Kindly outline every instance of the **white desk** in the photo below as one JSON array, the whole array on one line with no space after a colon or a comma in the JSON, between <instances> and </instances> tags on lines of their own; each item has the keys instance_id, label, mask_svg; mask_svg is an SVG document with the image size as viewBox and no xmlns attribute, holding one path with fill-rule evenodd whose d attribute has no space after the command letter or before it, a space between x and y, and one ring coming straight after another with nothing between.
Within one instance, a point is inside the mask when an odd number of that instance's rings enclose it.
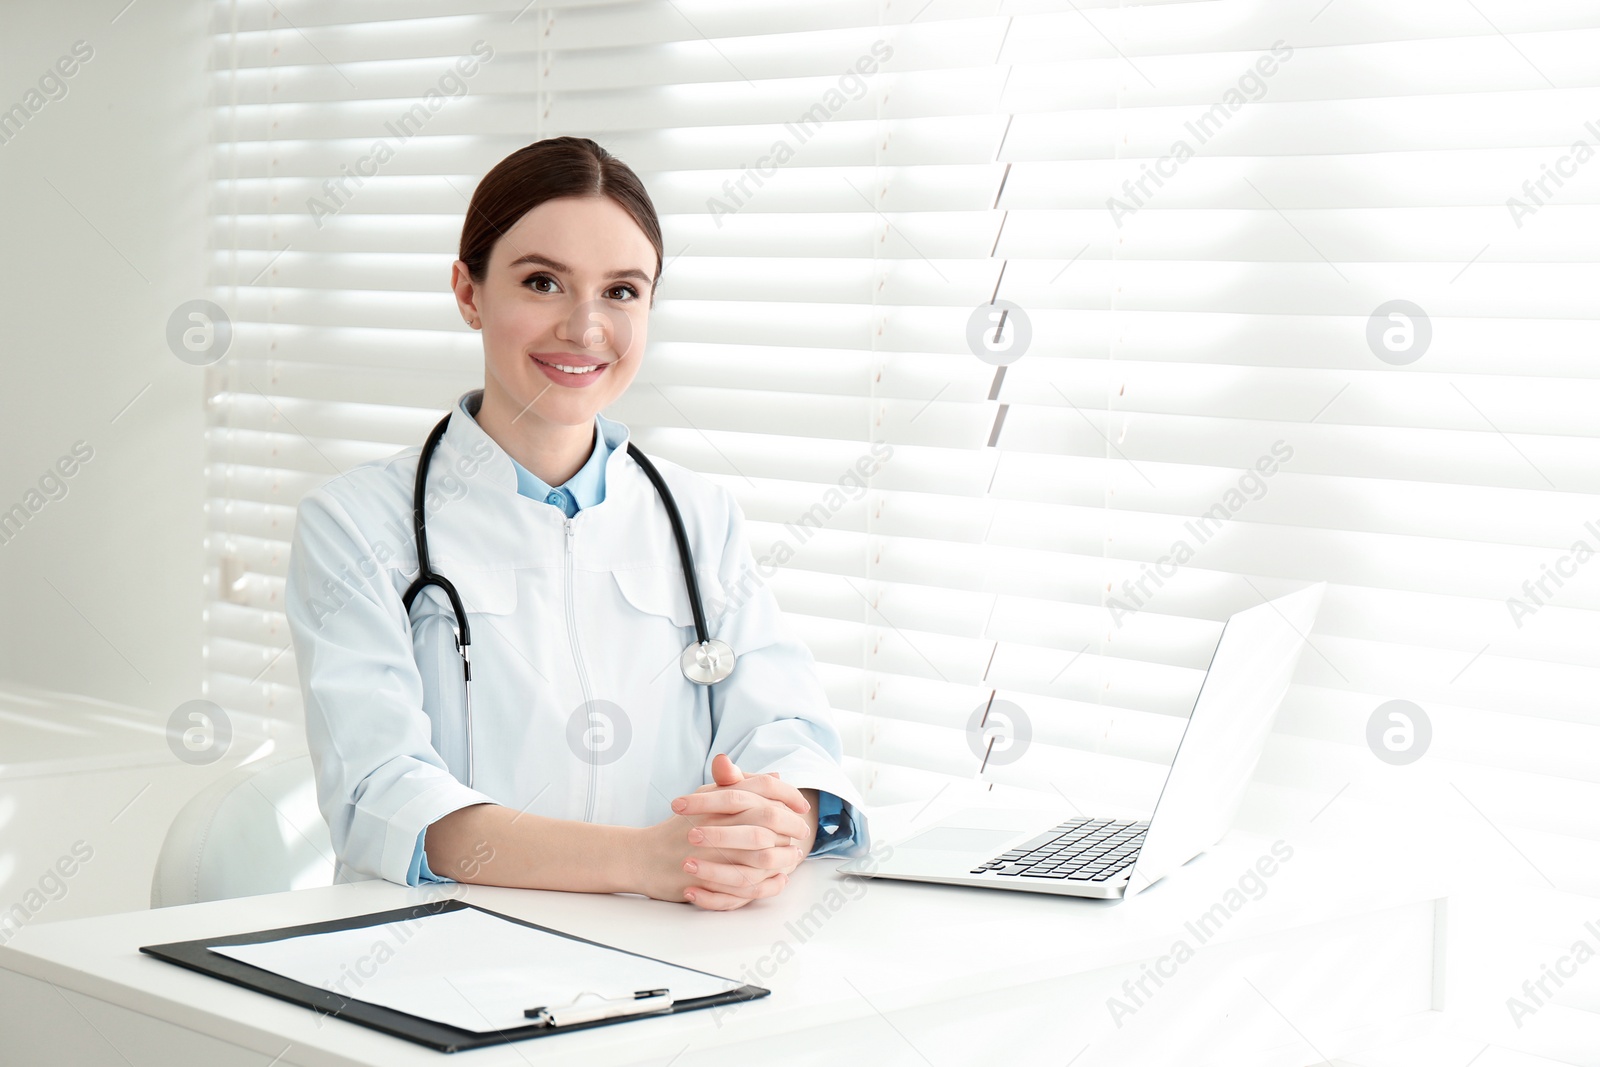
<instances>
[{"instance_id":1,"label":"white desk","mask_svg":"<svg viewBox=\"0 0 1600 1067\"><path fill-rule=\"evenodd\" d=\"M137 946L296 924L399 907L429 899L431 891L379 881L29 926L0 951L0 1061L10 1064L401 1066L419 1064L684 1065L710 1061L773 1064L857 1061L877 1067L1016 1062L1082 1067L1168 1063L1301 1066L1415 1031L1438 1005L1436 942L1443 915L1438 886L1372 878L1342 857L1304 846L1202 942L1187 927L1225 896L1272 842L1236 832L1214 851L1127 903L844 877L824 858L804 863L785 894L724 914L643 898L458 886L459 899L604 942L765 986L774 994L758 1001L445 1055L139 954ZM1197 954L1161 965L1171 973L1119 1028L1107 1003L1183 939Z\"/></svg>"}]
</instances>

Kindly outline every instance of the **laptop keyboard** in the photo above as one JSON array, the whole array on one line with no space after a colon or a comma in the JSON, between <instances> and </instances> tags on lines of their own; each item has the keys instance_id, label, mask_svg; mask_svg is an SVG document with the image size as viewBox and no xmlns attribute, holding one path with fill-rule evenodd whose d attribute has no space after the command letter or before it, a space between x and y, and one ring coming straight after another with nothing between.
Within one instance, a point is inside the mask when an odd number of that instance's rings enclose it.
<instances>
[{"instance_id":1,"label":"laptop keyboard","mask_svg":"<svg viewBox=\"0 0 1600 1067\"><path fill-rule=\"evenodd\" d=\"M1149 825L1148 821L1119 821L1102 819L1074 818L1059 825L973 869L970 873L1050 879L1073 882L1100 883L1121 875L1132 866L1142 845Z\"/></svg>"}]
</instances>

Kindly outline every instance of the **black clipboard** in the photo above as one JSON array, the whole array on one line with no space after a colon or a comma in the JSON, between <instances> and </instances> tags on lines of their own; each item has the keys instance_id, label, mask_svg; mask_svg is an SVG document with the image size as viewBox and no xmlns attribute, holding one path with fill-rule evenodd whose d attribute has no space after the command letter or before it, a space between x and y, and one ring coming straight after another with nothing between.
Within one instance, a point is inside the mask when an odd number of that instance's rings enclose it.
<instances>
[{"instance_id":1,"label":"black clipboard","mask_svg":"<svg viewBox=\"0 0 1600 1067\"><path fill-rule=\"evenodd\" d=\"M483 1032L461 1029L280 976L275 973L208 950L213 946L252 944L308 934L342 931L408 920L469 908L544 932L676 967L681 966L452 899L334 920L246 933L140 947L142 953L311 1009L322 1015L343 1019L447 1053L635 1020L652 1018L768 996L771 990L746 984L720 994L675 1001L668 1008L640 1014L627 1014L559 1025L534 1023L501 1031ZM685 967L727 981L735 980Z\"/></svg>"}]
</instances>

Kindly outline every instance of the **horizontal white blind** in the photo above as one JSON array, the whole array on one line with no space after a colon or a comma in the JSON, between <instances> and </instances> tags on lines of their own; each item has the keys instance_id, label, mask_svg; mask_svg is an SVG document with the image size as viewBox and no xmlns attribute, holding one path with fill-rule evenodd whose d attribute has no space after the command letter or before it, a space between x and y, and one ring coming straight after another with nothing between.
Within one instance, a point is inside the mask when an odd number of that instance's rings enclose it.
<instances>
[{"instance_id":1,"label":"horizontal white blind","mask_svg":"<svg viewBox=\"0 0 1600 1067\"><path fill-rule=\"evenodd\" d=\"M1106 601L1102 663L1150 656L1198 672L1222 617L1311 580L1328 580L1330 593L1264 759L1253 818L1297 831L1337 828L1348 837L1394 831L1461 842L1467 885L1511 886L1499 932L1515 938L1516 917L1600 894L1600 568L1586 563L1600 546L1596 341L1600 339L1600 162L1600 10L1589 4L1315 1L1309 3L1154 5L1091 16L1128 61L1111 153L1067 166L1068 240L1102 288L1109 324L1091 400L1066 392L1106 438ZM1536 1028L1495 1027L1526 971L1482 965L1463 985L1486 993L1459 1021L1461 1032L1565 1063L1600 1045L1592 982L1564 990ZM1369 742L1369 721L1392 699L1413 702L1431 722L1431 744L1418 762L1391 766ZM1405 330L1426 323L1427 346L1404 351ZM1124 684L1110 679L1105 705L1129 707ZM1192 682L1161 710L1182 715ZM1481 961L1482 941L1457 940L1455 948ZM1404 300L1408 322L1379 313Z\"/></svg>"},{"instance_id":2,"label":"horizontal white blind","mask_svg":"<svg viewBox=\"0 0 1600 1067\"><path fill-rule=\"evenodd\" d=\"M564 132L595 137L641 173L662 215L669 260L640 378L614 410L646 448L724 481L746 508L758 556L786 541L799 550L771 584L817 656L854 765L879 799L918 797L977 769L968 717L992 698L1023 707L1034 735L1025 758L987 767L990 780L1121 804L1153 800L1226 615L1317 579L1332 587L1259 775L1302 820L1329 802L1411 788L1443 794L1532 882L1600 893L1600 567L1568 561L1578 540L1600 550L1600 387L1593 357L1600 334L1600 7L1575 0L1267 0L1161 4L1003 3L980 15L966 5L574 3L488 13L467 2L262 3L215 6L215 291L235 322L233 348L212 374L210 686L219 703L295 717L299 694L280 607L294 502L332 472L416 442L458 393L481 383L481 344L459 324L446 283L466 201L478 176L523 143ZM494 53L383 165L319 220L309 208L479 40ZM894 55L733 212L726 191L881 38ZM1410 768L1384 764L1366 747L1367 718L1388 699L1413 700L1433 721L1432 749ZM966 335L973 310L998 298L1023 309L1032 338L1025 356L1002 368L975 357ZM1394 299L1421 306L1432 340L1412 363L1369 345L1369 318ZM880 439L894 456L802 546L790 529ZM1194 555L1157 585L1144 574L1183 541Z\"/></svg>"},{"instance_id":3,"label":"horizontal white blind","mask_svg":"<svg viewBox=\"0 0 1600 1067\"><path fill-rule=\"evenodd\" d=\"M1446 791L1466 818L1520 842L1528 857L1501 856L1534 883L1600 890L1600 734L1594 709L1600 576L1564 560L1578 540L1600 549L1595 401L1596 266L1600 172L1576 161L1600 145L1600 11L1583 4L1318 3L1178 5L1106 12L1101 25L1129 63L1111 174L1069 201L1102 210L1073 236L1102 273L1116 334L1105 349L1103 404L1075 401L1115 445L1108 474L1108 657L1140 657L1153 645L1188 649L1180 661L1198 668L1215 620L1310 579L1333 582L1316 637L1287 702L1262 776L1330 799L1348 784ZM1434 725L1427 768L1397 770L1367 751L1365 723L1379 704L1396 697L1420 704ZM1431 342L1413 361L1369 344L1369 318L1395 299L1420 306L1431 325ZM1200 49L1225 49L1225 81L1199 74ZM1168 576L1140 577L1162 557L1193 554ZM1518 838L1558 827L1556 841ZM1261 460L1271 476L1247 474ZM1544 579L1558 565L1575 574Z\"/></svg>"}]
</instances>

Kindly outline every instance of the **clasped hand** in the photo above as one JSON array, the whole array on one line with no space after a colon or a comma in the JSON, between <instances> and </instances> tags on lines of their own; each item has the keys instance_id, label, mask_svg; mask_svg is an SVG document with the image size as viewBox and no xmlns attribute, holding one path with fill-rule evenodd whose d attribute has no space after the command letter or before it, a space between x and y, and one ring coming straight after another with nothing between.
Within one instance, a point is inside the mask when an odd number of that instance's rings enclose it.
<instances>
[{"instance_id":1,"label":"clasped hand","mask_svg":"<svg viewBox=\"0 0 1600 1067\"><path fill-rule=\"evenodd\" d=\"M712 761L713 782L673 801L675 816L646 830L645 893L655 899L687 901L707 910L733 910L759 898L777 895L810 851L816 835L816 819L809 793L781 781L777 773L744 775L726 754L717 754Z\"/></svg>"}]
</instances>

